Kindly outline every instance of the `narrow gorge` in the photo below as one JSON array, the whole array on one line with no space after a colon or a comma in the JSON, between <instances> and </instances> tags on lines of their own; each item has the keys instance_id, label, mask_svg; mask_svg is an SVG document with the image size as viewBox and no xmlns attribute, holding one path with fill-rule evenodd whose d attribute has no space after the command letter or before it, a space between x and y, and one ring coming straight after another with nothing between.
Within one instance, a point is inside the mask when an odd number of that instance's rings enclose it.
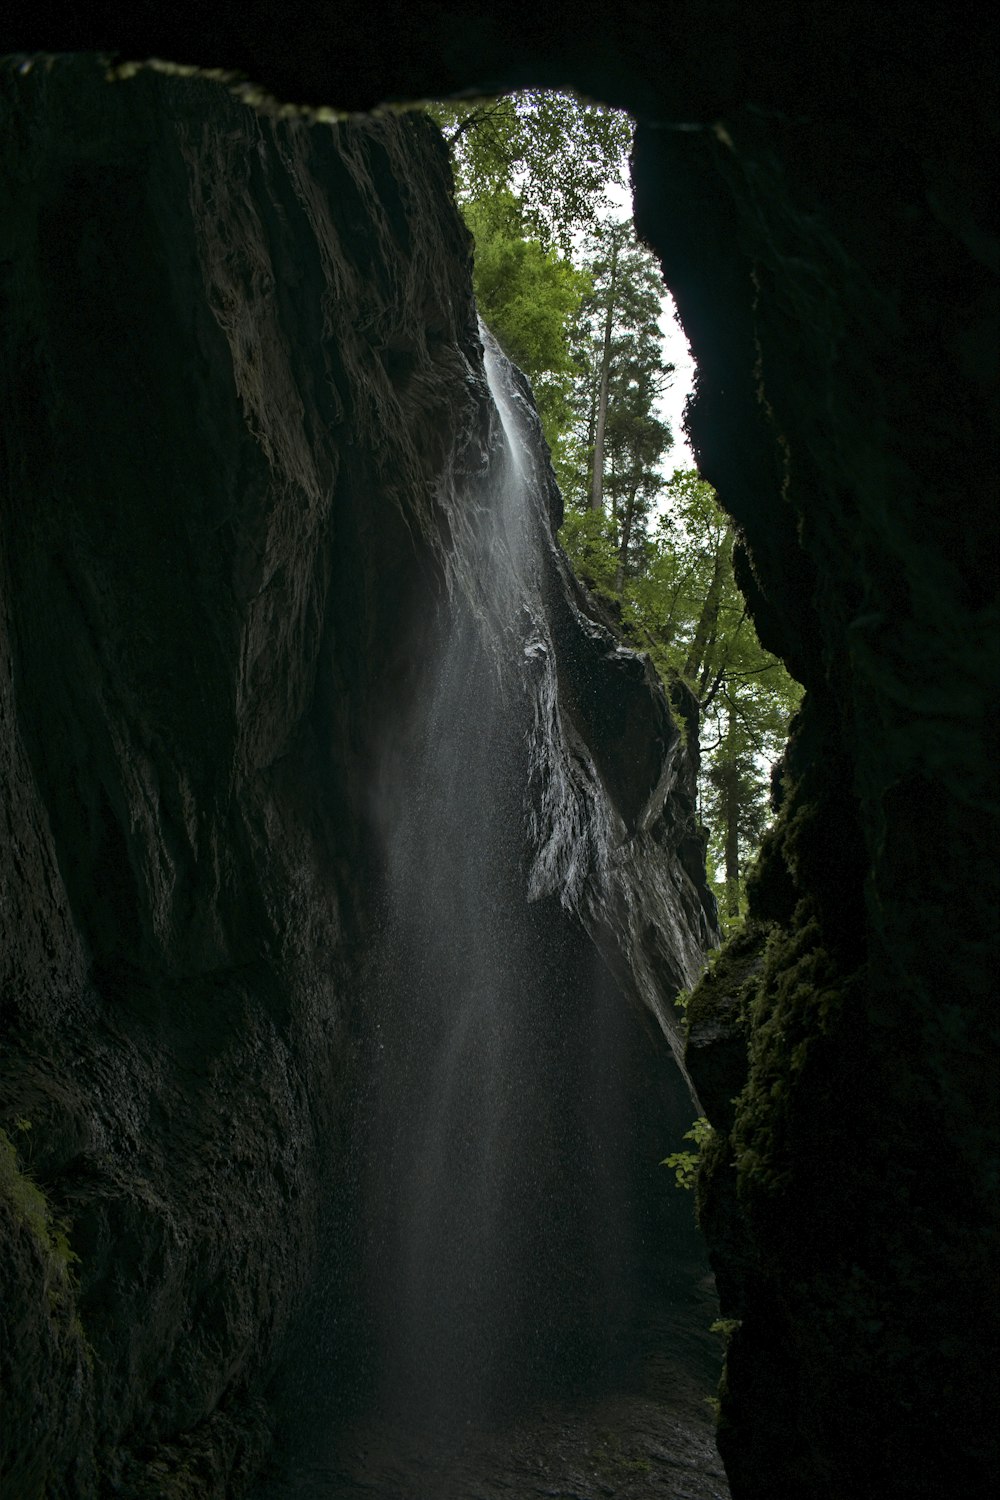
<instances>
[{"instance_id":1,"label":"narrow gorge","mask_svg":"<svg viewBox=\"0 0 1000 1500\"><path fill-rule=\"evenodd\" d=\"M996 1134L997 237L992 183L1000 121L990 32L947 10L680 3L656 10L556 4L514 29L484 9L372 5L363 17L306 0L281 14L253 0L239 14L96 5L67 19L43 2L7 27L0 66L0 496L3 1046L0 1142L4 1498L467 1500L561 1494L792 1500L926 1500L987 1493L996 1469ZM422 114L377 106L528 84L575 89L635 113L635 220L660 259L700 369L688 423L701 470L738 526L737 572L760 636L805 686L741 931L696 984L716 934L681 699L668 705L647 662L621 646L553 540L561 508L527 386L478 322L445 145ZM713 1126L693 1206L656 1164L702 1110ZM683 1033L672 998L695 985Z\"/></svg>"},{"instance_id":2,"label":"narrow gorge","mask_svg":"<svg viewBox=\"0 0 1000 1500\"><path fill-rule=\"evenodd\" d=\"M290 1426L270 1494L328 1494L342 1427L371 1412L422 1438L422 1466L466 1436L605 1392L612 1371L636 1367L658 1318L712 1495L709 1398L718 1376L709 1275L686 1202L674 1204L656 1162L694 1114L672 997L695 983L715 928L694 807L694 764L650 668L595 618L553 538L561 504L528 388L475 319L468 236L455 211L441 136L417 115L331 126L268 120L212 82L147 74L113 85L92 58L7 69L7 128L23 132L16 185L3 217L17 238L16 291L5 326L9 451L21 478L8 536L11 782L20 792L13 850L27 903L5 936L15 979L5 1066L23 1172L49 1195L47 1226L13 1203L8 1396L9 1481L22 1494L229 1493L250 1477L277 1423ZM395 1477L381 1492L419 1494L428 1480ZM62 1221L74 1260L58 1265Z\"/></svg>"}]
</instances>

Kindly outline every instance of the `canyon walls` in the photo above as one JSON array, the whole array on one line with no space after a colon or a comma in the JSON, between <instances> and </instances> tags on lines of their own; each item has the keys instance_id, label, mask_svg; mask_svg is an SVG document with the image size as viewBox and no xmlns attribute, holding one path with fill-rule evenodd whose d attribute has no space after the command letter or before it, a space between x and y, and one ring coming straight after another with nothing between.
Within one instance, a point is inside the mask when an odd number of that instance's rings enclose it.
<instances>
[{"instance_id":1,"label":"canyon walls","mask_svg":"<svg viewBox=\"0 0 1000 1500\"><path fill-rule=\"evenodd\" d=\"M13 793L5 847L4 926L7 1127L57 1216L67 1218L75 1263L59 1283L24 1221L15 1222L7 1307L27 1309L4 1343L9 1482L17 1494L93 1494L97 1476L145 1494L179 1432L209 1467L190 1481L190 1493L221 1493L234 1478L216 1464L253 1466L262 1444L247 1400L313 1262L321 1158L329 1153L357 1035L350 1019L364 868L351 780L365 751L365 697L387 669L396 617L372 624L384 604L407 588L406 506L419 509L452 441L453 414L476 324L464 281L469 250L457 219L418 206L448 199L448 163L415 123L334 134L263 123L211 84L145 78L116 91L92 62L4 79L5 165L4 472L6 783ZM393 385L394 359L416 377ZM9 1114L31 1123L22 1141Z\"/></svg>"},{"instance_id":2,"label":"canyon walls","mask_svg":"<svg viewBox=\"0 0 1000 1500\"><path fill-rule=\"evenodd\" d=\"M849 122L736 117L695 144L640 131L634 167L637 185L676 183L688 210L647 199L640 226L657 246L700 360L691 432L705 472L744 531L738 573L762 635L808 687L777 788L780 811L751 883L747 929L692 1002L688 1059L716 1135L701 1179L700 1208L727 1313L740 1321L729 1344L719 1435L735 1495L936 1495L955 1487L977 1493L994 1465L995 1208L991 1185L995 1147L996 771L991 684L997 675L995 401L996 249L975 226L986 208L986 180L923 100L891 98L878 132Z\"/></svg>"},{"instance_id":3,"label":"canyon walls","mask_svg":"<svg viewBox=\"0 0 1000 1500\"><path fill-rule=\"evenodd\" d=\"M997 242L993 181L997 151L996 28L968 7L679 1L666 6L551 5L512 21L484 7L366 7L363 17L304 0L276 15L262 0L230 19L182 6L91 7L68 23L37 5L10 38L13 47L95 48L234 69L285 99L359 109L387 100L529 84L570 85L637 113L635 180L639 224L661 256L702 373L691 421L700 464L742 529L741 576L763 641L782 655L809 690L779 790L784 807L755 879L749 933L704 989L692 1014L690 1065L718 1134L701 1183L701 1213L733 1335L722 1396L720 1437L737 1497L931 1496L987 1490L996 1399L996 866Z\"/></svg>"},{"instance_id":4,"label":"canyon walls","mask_svg":"<svg viewBox=\"0 0 1000 1500\"><path fill-rule=\"evenodd\" d=\"M694 766L649 669L594 620L552 537L560 504L523 382L502 375L531 499L497 541L489 476L510 425L490 395L471 292L469 240L452 203L447 155L437 131L415 115L322 125L259 115L216 82L146 72L113 84L95 59L56 58L2 68L3 484L3 980L4 1474L12 1496L242 1494L270 1440L263 1393L296 1308L336 1253L348 1283L366 1256L371 1182L347 1180L383 1033L434 1020L440 990L488 991L481 1032L506 988L530 1029L497 1088L515 1092L502 1218L518 1224L524 1271L504 1295L504 1319L543 1250L553 1262L542 1300L565 1305L527 1365L571 1362L606 1331L595 1310L611 1219L623 1237L642 1174L611 1117L637 1107L649 1154L679 1138L694 1108L659 1028L633 1019L654 1012L681 1053L670 997L693 981L714 929L694 817ZM380 1161L407 1129L432 1143L406 1165L402 1186L430 1168L444 1043L398 1093L397 1117L368 1141ZM489 640L467 648L454 710L427 721L442 638L474 642L483 617L514 651L495 689ZM381 1339L376 1305L370 1322L333 1339L330 1380L349 1386ZM499 738L454 714L504 716L509 699L522 705ZM361 1298L375 1305L406 1271L392 1258ZM513 1369L497 1366L509 1386L540 1311L527 1305ZM521 953L516 976L494 980L501 947ZM609 1038L631 1026L621 1078ZM610 1198L601 1218L590 1189L602 1169ZM698 1264L692 1231L680 1227L678 1255ZM464 900L484 913L467 929L451 909ZM566 1079L552 1102L539 1057ZM431 821L406 820L441 785ZM652 1082L647 1105L633 1103L638 1076ZM425 958L450 925L444 959Z\"/></svg>"}]
</instances>

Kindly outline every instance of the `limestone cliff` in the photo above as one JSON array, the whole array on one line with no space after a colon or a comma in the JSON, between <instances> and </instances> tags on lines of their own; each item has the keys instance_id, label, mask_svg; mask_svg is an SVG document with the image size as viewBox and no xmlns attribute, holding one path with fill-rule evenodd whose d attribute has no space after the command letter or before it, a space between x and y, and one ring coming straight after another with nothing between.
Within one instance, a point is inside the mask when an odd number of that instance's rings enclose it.
<instances>
[{"instance_id":1,"label":"limestone cliff","mask_svg":"<svg viewBox=\"0 0 1000 1500\"><path fill-rule=\"evenodd\" d=\"M420 117L374 118L329 126L260 116L217 83L145 73L111 86L95 61L58 58L0 71L0 130L6 143L0 257L3 291L3 850L4 1121L13 1153L3 1155L5 1472L12 1496L238 1494L268 1439L260 1393L297 1299L315 1274L319 1231L370 1040L370 974L387 883L371 813L371 770L420 692L422 655L456 585L448 570L463 512L456 476L477 471L495 425L471 293L468 238L453 208L445 147ZM650 672L594 621L553 545L549 512L539 533L552 661L540 731L560 744L537 758L532 855L537 934L589 952L587 926L624 990L669 1021L671 991L692 979L711 927L700 888L691 765ZM675 1087L675 1129L691 1106ZM604 833L577 826L580 807Z\"/></svg>"}]
</instances>

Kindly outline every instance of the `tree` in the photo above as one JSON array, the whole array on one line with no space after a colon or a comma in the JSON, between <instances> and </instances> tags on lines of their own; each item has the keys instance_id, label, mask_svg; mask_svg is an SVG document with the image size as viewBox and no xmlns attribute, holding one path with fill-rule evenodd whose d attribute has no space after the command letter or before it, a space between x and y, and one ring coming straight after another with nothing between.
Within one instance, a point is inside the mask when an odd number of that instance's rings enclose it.
<instances>
[{"instance_id":1,"label":"tree","mask_svg":"<svg viewBox=\"0 0 1000 1500\"><path fill-rule=\"evenodd\" d=\"M490 200L469 200L463 209L475 241L474 280L478 309L507 356L529 377L558 477L564 477L570 460L566 443L575 418L574 383L576 368L569 332L577 319L582 300L590 290L590 278L565 257L530 236L522 201L511 191L502 191Z\"/></svg>"},{"instance_id":2,"label":"tree","mask_svg":"<svg viewBox=\"0 0 1000 1500\"><path fill-rule=\"evenodd\" d=\"M722 908L727 919L732 922L740 916L743 895L744 851L756 850L768 821L767 781L763 773L767 764L765 753L757 748L759 737L755 732L758 709L764 705L750 701L752 696L737 683L725 690L725 725L715 752L709 758L703 796L703 809L716 833L715 846L721 846L724 874L724 897Z\"/></svg>"},{"instance_id":3,"label":"tree","mask_svg":"<svg viewBox=\"0 0 1000 1500\"><path fill-rule=\"evenodd\" d=\"M642 623L661 663L687 683L698 701L703 762L702 808L711 828L710 848L721 878L724 917L731 922L740 915L747 862L757 847L769 817L768 798L771 769L783 749L789 719L802 694L779 660L761 647L733 575L734 530L711 489L694 471L677 471L666 488L667 509L659 532L659 555L650 569L652 579L665 575L669 582L658 611L647 609Z\"/></svg>"},{"instance_id":4,"label":"tree","mask_svg":"<svg viewBox=\"0 0 1000 1500\"><path fill-rule=\"evenodd\" d=\"M579 434L578 451L587 456L586 474L581 467L570 487L570 503L610 510L618 558L616 592L621 595L625 578L641 567L646 521L662 481L660 463L672 440L668 426L656 415L656 402L672 370L663 360L659 326L662 286L654 260L636 241L632 221L609 221L588 234L584 263L593 287L583 299L573 341L580 374L577 384Z\"/></svg>"},{"instance_id":5,"label":"tree","mask_svg":"<svg viewBox=\"0 0 1000 1500\"><path fill-rule=\"evenodd\" d=\"M609 225L607 233L607 252L603 262L597 259L590 268L594 277L593 310L601 314L603 326L599 354L595 363L596 414L594 429L590 507L595 511L603 508L604 449L612 360L612 340L620 298L618 266L624 240L623 225Z\"/></svg>"},{"instance_id":6,"label":"tree","mask_svg":"<svg viewBox=\"0 0 1000 1500\"><path fill-rule=\"evenodd\" d=\"M659 322L662 292L659 269L636 239L632 224L601 217L609 206L605 184L622 181L632 128L628 118L562 94L536 93L431 107L451 144L459 203L475 238L475 287L480 310L507 354L531 379L560 483L569 503L561 538L581 578L609 601L635 645L647 650L665 682L683 679L695 699L701 763L700 804L711 825L709 867L724 872L718 883L726 922L739 916L746 866L768 820L767 784L801 690L758 642L733 576L734 531L709 486L692 470L664 478L661 464L673 438L657 412L657 400L671 372L663 360ZM662 515L651 534L650 519L657 507Z\"/></svg>"},{"instance_id":7,"label":"tree","mask_svg":"<svg viewBox=\"0 0 1000 1500\"><path fill-rule=\"evenodd\" d=\"M637 245L632 224L599 219L609 183L623 184L632 126L627 116L600 106L584 105L570 95L539 91L471 103L430 106L451 145L459 204L475 239L475 286L480 310L506 353L531 379L560 485L570 497L580 485L585 462L595 505L602 504L607 490L615 526L621 579L639 562L644 524L658 480L659 459L671 439L667 427L654 416L653 405L664 378L658 324L662 288L652 257Z\"/></svg>"},{"instance_id":8,"label":"tree","mask_svg":"<svg viewBox=\"0 0 1000 1500\"><path fill-rule=\"evenodd\" d=\"M568 516L561 537L585 583L619 604L623 629L638 647L647 651L665 683L681 678L696 699L701 768L700 789L702 812L710 824L709 869L722 872L718 881L725 923L737 919L741 908L746 869L767 824L770 772L782 749L790 717L802 694L779 660L761 648L733 574L734 530L710 488L694 471L676 471L659 496L664 508L654 535L644 542L644 566L625 578L623 588L612 560L614 543L608 528Z\"/></svg>"},{"instance_id":9,"label":"tree","mask_svg":"<svg viewBox=\"0 0 1000 1500\"><path fill-rule=\"evenodd\" d=\"M660 462L673 440L669 427L654 414L654 402L660 386L650 379L650 372L637 360L628 358L626 353L619 364L606 430L605 458L609 473L606 487L610 497L618 557L615 579L615 592L622 596L626 579L641 572L646 563L648 518L662 486Z\"/></svg>"},{"instance_id":10,"label":"tree","mask_svg":"<svg viewBox=\"0 0 1000 1500\"><path fill-rule=\"evenodd\" d=\"M629 115L600 105L585 104L570 93L547 90L530 90L472 102L450 101L429 106L429 112L441 127L451 150L459 201L489 202L500 193L516 191L522 199L525 226L546 247L557 246L568 255L575 236L583 227L594 224L609 207L608 185L624 186L633 128Z\"/></svg>"}]
</instances>

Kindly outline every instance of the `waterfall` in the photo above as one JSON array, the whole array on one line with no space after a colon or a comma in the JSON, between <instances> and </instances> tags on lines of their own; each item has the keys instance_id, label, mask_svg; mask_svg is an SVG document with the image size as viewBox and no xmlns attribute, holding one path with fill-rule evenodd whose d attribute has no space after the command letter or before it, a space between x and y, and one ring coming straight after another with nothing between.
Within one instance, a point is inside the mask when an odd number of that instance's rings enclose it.
<instances>
[{"instance_id":1,"label":"waterfall","mask_svg":"<svg viewBox=\"0 0 1000 1500\"><path fill-rule=\"evenodd\" d=\"M438 1486L439 1467L482 1439L505 1455L511 1427L534 1429L544 1451L550 1412L576 1413L600 1427L605 1399L673 1400L699 1422L718 1371L703 1283L707 1269L689 1205L657 1164L697 1112L667 1043L678 1051L672 996L695 981L708 931L697 879L693 769L649 666L600 624L553 537L561 503L529 386L481 326L450 460L413 526L421 586L407 608L366 771L372 867L361 976L358 1093L324 1206L324 1270L300 1312L283 1381L282 1459L257 1500L355 1493L350 1475L369 1493L469 1493L465 1477Z\"/></svg>"},{"instance_id":2,"label":"waterfall","mask_svg":"<svg viewBox=\"0 0 1000 1500\"><path fill-rule=\"evenodd\" d=\"M614 887L615 842L623 833L592 761L568 727L560 703L552 608L551 471L525 384L481 328L491 413L481 464L462 462L441 489L450 542L446 555L447 600L424 656L422 684L408 717L394 728L378 768L375 816L384 856L386 912L377 967L370 1125L365 1145L372 1292L384 1404L396 1414L435 1425L494 1417L535 1391L580 1381L604 1360L627 1313L633 1221L623 1076L624 1002L605 965L580 931ZM627 923L630 911L618 888L619 917Z\"/></svg>"}]
</instances>

